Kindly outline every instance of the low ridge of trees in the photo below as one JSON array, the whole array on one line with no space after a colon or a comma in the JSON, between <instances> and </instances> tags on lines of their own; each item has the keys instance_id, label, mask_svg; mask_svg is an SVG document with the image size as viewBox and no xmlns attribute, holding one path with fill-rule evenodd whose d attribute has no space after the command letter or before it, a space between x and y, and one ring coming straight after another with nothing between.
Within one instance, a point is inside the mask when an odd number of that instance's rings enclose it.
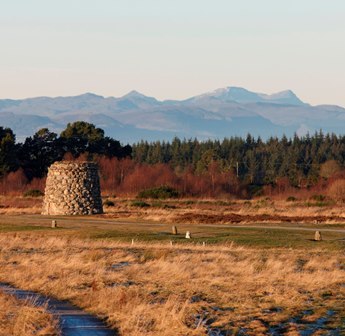
<instances>
[{"instance_id":1,"label":"low ridge of trees","mask_svg":"<svg viewBox=\"0 0 345 336\"><path fill-rule=\"evenodd\" d=\"M46 128L42 128L31 137L27 137L23 144L15 144L15 137L12 130L0 127L0 176L4 176L7 173L22 169L27 179L30 181L35 178L43 178L47 173L47 169L53 162L62 160L67 153L71 159L76 159L81 155L87 153L86 159L92 159L93 155L103 155L110 158L114 157L121 158L129 157L131 154L131 146L121 146L120 142L109 137L104 137L104 131L87 122L78 121L73 123L69 123L64 131L61 132L60 136Z\"/></svg>"},{"instance_id":2,"label":"low ridge of trees","mask_svg":"<svg viewBox=\"0 0 345 336\"><path fill-rule=\"evenodd\" d=\"M339 185L334 182L345 178L345 137L320 132L302 137L295 135L292 139L272 137L265 141L260 138L255 139L250 134L245 138L233 137L222 140L200 141L196 139L182 139L175 138L170 142L161 141L151 142L142 141L131 146L122 146L120 142L104 135L104 131L86 122L81 121L68 124L65 130L59 136L45 128L40 130L20 144L15 144L15 136L10 129L0 127L0 188L3 193L11 189L22 190L27 184L33 189L42 189L48 168L53 162L64 159L97 161L100 167L102 188L112 194L117 193L136 194L142 190L164 186L176 189L181 195L206 196L236 195L240 197L246 197L263 193L283 193L295 189L324 189L328 185Z\"/></svg>"},{"instance_id":3,"label":"low ridge of trees","mask_svg":"<svg viewBox=\"0 0 345 336\"><path fill-rule=\"evenodd\" d=\"M345 136L337 136L333 134L324 135L321 131L311 136L299 137L295 135L292 139L272 137L265 141L260 138L256 139L249 134L246 139L235 137L225 139L221 141L217 140L210 140L202 142L195 139L183 140L176 138L171 142L158 142L149 143L143 141L133 145L133 158L136 162L149 164L164 163L168 164L175 170L180 171L191 170L200 175L206 172L223 173L230 172L246 183L254 185L275 185L284 179L291 185L296 187L311 186L316 184L320 177L328 178L341 171L345 161Z\"/></svg>"}]
</instances>

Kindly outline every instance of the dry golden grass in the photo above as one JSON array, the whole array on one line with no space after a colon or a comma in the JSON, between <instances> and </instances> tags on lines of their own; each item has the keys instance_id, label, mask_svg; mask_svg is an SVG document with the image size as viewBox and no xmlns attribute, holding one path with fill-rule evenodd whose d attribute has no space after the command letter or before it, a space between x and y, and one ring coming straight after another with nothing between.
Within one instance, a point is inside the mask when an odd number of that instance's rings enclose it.
<instances>
[{"instance_id":1,"label":"dry golden grass","mask_svg":"<svg viewBox=\"0 0 345 336\"><path fill-rule=\"evenodd\" d=\"M4 293L0 291L0 336L52 336L59 335L57 323L50 314L47 313L44 308L35 306L34 302L16 300L13 296Z\"/></svg>"},{"instance_id":2,"label":"dry golden grass","mask_svg":"<svg viewBox=\"0 0 345 336\"><path fill-rule=\"evenodd\" d=\"M212 217L214 217L214 222L227 224L236 222L247 223L254 223L258 222L263 223L276 223L289 221L302 223L309 223L320 219L324 223L341 223L345 222L345 212L342 202L334 202L331 200L320 202L306 198L291 202L284 200L264 198L260 198L249 201L239 200L194 199L164 200L146 200L150 207L140 207L132 205L136 199L130 198L107 198L115 203L115 206L104 206L105 214L98 217L123 218L136 220L163 221L166 223L202 223L201 215L208 216L207 222L212 224ZM43 198L39 197L35 198L15 196L0 196L0 215L37 214L41 213Z\"/></svg>"},{"instance_id":3,"label":"dry golden grass","mask_svg":"<svg viewBox=\"0 0 345 336\"><path fill-rule=\"evenodd\" d=\"M157 221L162 221L166 223L174 223L178 222L187 223L202 223L201 215L207 216L207 223L212 223L212 217L214 218L214 222L228 224L236 222L247 223L254 223L258 222L263 223L276 223L289 221L302 223L309 223L320 219L324 223L338 223L345 222L345 211L342 203L338 203L328 200L323 202L307 199L303 199L292 202L288 202L285 200L260 198L249 201L238 200L236 201L207 199L177 200L167 200L163 201L151 200L145 201L151 206L142 208L133 206L133 200L117 198L111 200L115 203L115 207L105 207L105 215L102 217L126 218Z\"/></svg>"},{"instance_id":4,"label":"dry golden grass","mask_svg":"<svg viewBox=\"0 0 345 336\"><path fill-rule=\"evenodd\" d=\"M12 196L0 196L0 215L13 214L38 214L41 212L43 199L42 197L34 197Z\"/></svg>"},{"instance_id":5,"label":"dry golden grass","mask_svg":"<svg viewBox=\"0 0 345 336\"><path fill-rule=\"evenodd\" d=\"M266 335L269 327L284 322L308 309L314 311L311 320L323 316L329 308L335 311L332 323L339 325L344 317L345 281L345 257L343 253L319 250L309 252L301 250L277 249L266 250L237 247L180 245L170 246L166 243L137 243L132 246L125 243L105 241L95 241L64 237L48 237L41 233L6 233L0 235L0 281L8 281L21 288L39 291L63 299L68 299L106 319L111 326L118 329L121 335L153 335L170 336L203 335L217 328L232 335L245 328L248 335ZM290 325L284 333L288 335L296 335L296 326Z\"/></svg>"}]
</instances>

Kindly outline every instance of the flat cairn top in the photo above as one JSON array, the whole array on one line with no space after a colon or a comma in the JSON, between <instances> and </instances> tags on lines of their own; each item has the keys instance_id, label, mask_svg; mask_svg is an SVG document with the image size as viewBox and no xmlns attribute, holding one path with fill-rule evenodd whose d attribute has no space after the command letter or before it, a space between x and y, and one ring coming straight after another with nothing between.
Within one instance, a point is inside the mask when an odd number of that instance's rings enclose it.
<instances>
[{"instance_id":1,"label":"flat cairn top","mask_svg":"<svg viewBox=\"0 0 345 336\"><path fill-rule=\"evenodd\" d=\"M74 169L83 168L94 169L98 169L98 165L96 163L92 162L82 161L83 162L65 161L60 161L52 164L49 169L51 170L64 169Z\"/></svg>"}]
</instances>

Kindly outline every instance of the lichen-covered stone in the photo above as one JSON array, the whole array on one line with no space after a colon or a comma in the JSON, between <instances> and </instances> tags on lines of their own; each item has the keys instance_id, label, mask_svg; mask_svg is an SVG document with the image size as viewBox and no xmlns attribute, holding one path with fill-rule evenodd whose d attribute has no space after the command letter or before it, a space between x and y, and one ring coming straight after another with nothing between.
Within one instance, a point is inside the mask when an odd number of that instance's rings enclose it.
<instances>
[{"instance_id":1,"label":"lichen-covered stone","mask_svg":"<svg viewBox=\"0 0 345 336\"><path fill-rule=\"evenodd\" d=\"M97 164L89 162L75 162L64 161L60 162L55 162L49 169L46 184L42 215L83 215L103 213L102 201L101 198L99 177Z\"/></svg>"}]
</instances>

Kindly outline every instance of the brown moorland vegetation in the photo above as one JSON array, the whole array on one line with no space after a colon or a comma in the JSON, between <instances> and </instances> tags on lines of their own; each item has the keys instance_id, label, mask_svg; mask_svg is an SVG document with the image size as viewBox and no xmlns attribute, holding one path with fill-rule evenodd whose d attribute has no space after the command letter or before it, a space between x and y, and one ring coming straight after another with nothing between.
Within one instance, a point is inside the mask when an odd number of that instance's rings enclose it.
<instances>
[{"instance_id":1,"label":"brown moorland vegetation","mask_svg":"<svg viewBox=\"0 0 345 336\"><path fill-rule=\"evenodd\" d=\"M193 223L218 224L276 223L297 223L316 224L320 223L337 224L345 223L345 210L342 202L336 202L322 195L315 195L306 199L292 198L292 201L263 197L250 200L206 199L191 198L187 199L169 199L163 200L114 197L103 197L104 214L96 217L103 218L141 220L147 220L168 223ZM41 214L42 208L43 196L35 197L11 196L0 196L0 214L6 215L19 214Z\"/></svg>"},{"instance_id":2,"label":"brown moorland vegetation","mask_svg":"<svg viewBox=\"0 0 345 336\"><path fill-rule=\"evenodd\" d=\"M292 185L288 178L277 176L273 184L250 184L247 179L238 177L233 170L220 170L219 162L213 161L201 172L191 168L180 169L167 163L159 163L151 164L139 162L129 158L122 159L114 158L109 158L99 155L93 159L99 164L101 188L105 196L135 197L140 192L149 188L164 186L169 186L177 189L182 197L208 198L249 199L253 197L262 196L283 200L292 197L300 199L307 199L315 195L324 195L335 201L344 201L341 196L345 179L345 170L340 170L327 174L321 170L319 176L313 179L313 183L308 183L302 177L298 186ZM24 169L20 168L15 171L0 177L0 195L20 196L31 190L37 190L44 191L46 177L27 179ZM76 158L65 155L66 160L83 161L88 160L88 154L82 154Z\"/></svg>"},{"instance_id":3,"label":"brown moorland vegetation","mask_svg":"<svg viewBox=\"0 0 345 336\"><path fill-rule=\"evenodd\" d=\"M143 243L137 242L133 245L109 240L94 240L73 238L60 231L56 236L40 232L2 233L0 237L0 281L8 281L18 287L38 291L64 299L68 299L106 319L111 326L118 329L121 335L155 335L170 336L202 335L220 332L230 335L244 332L248 335L265 335L271 330L276 330L282 335L299 335L299 330L304 328L306 323L315 323L327 315L327 328L344 331L345 269L345 259L342 251L319 248L308 251L301 249L274 248L270 249L248 248L226 244L206 247L191 244Z\"/></svg>"}]
</instances>

